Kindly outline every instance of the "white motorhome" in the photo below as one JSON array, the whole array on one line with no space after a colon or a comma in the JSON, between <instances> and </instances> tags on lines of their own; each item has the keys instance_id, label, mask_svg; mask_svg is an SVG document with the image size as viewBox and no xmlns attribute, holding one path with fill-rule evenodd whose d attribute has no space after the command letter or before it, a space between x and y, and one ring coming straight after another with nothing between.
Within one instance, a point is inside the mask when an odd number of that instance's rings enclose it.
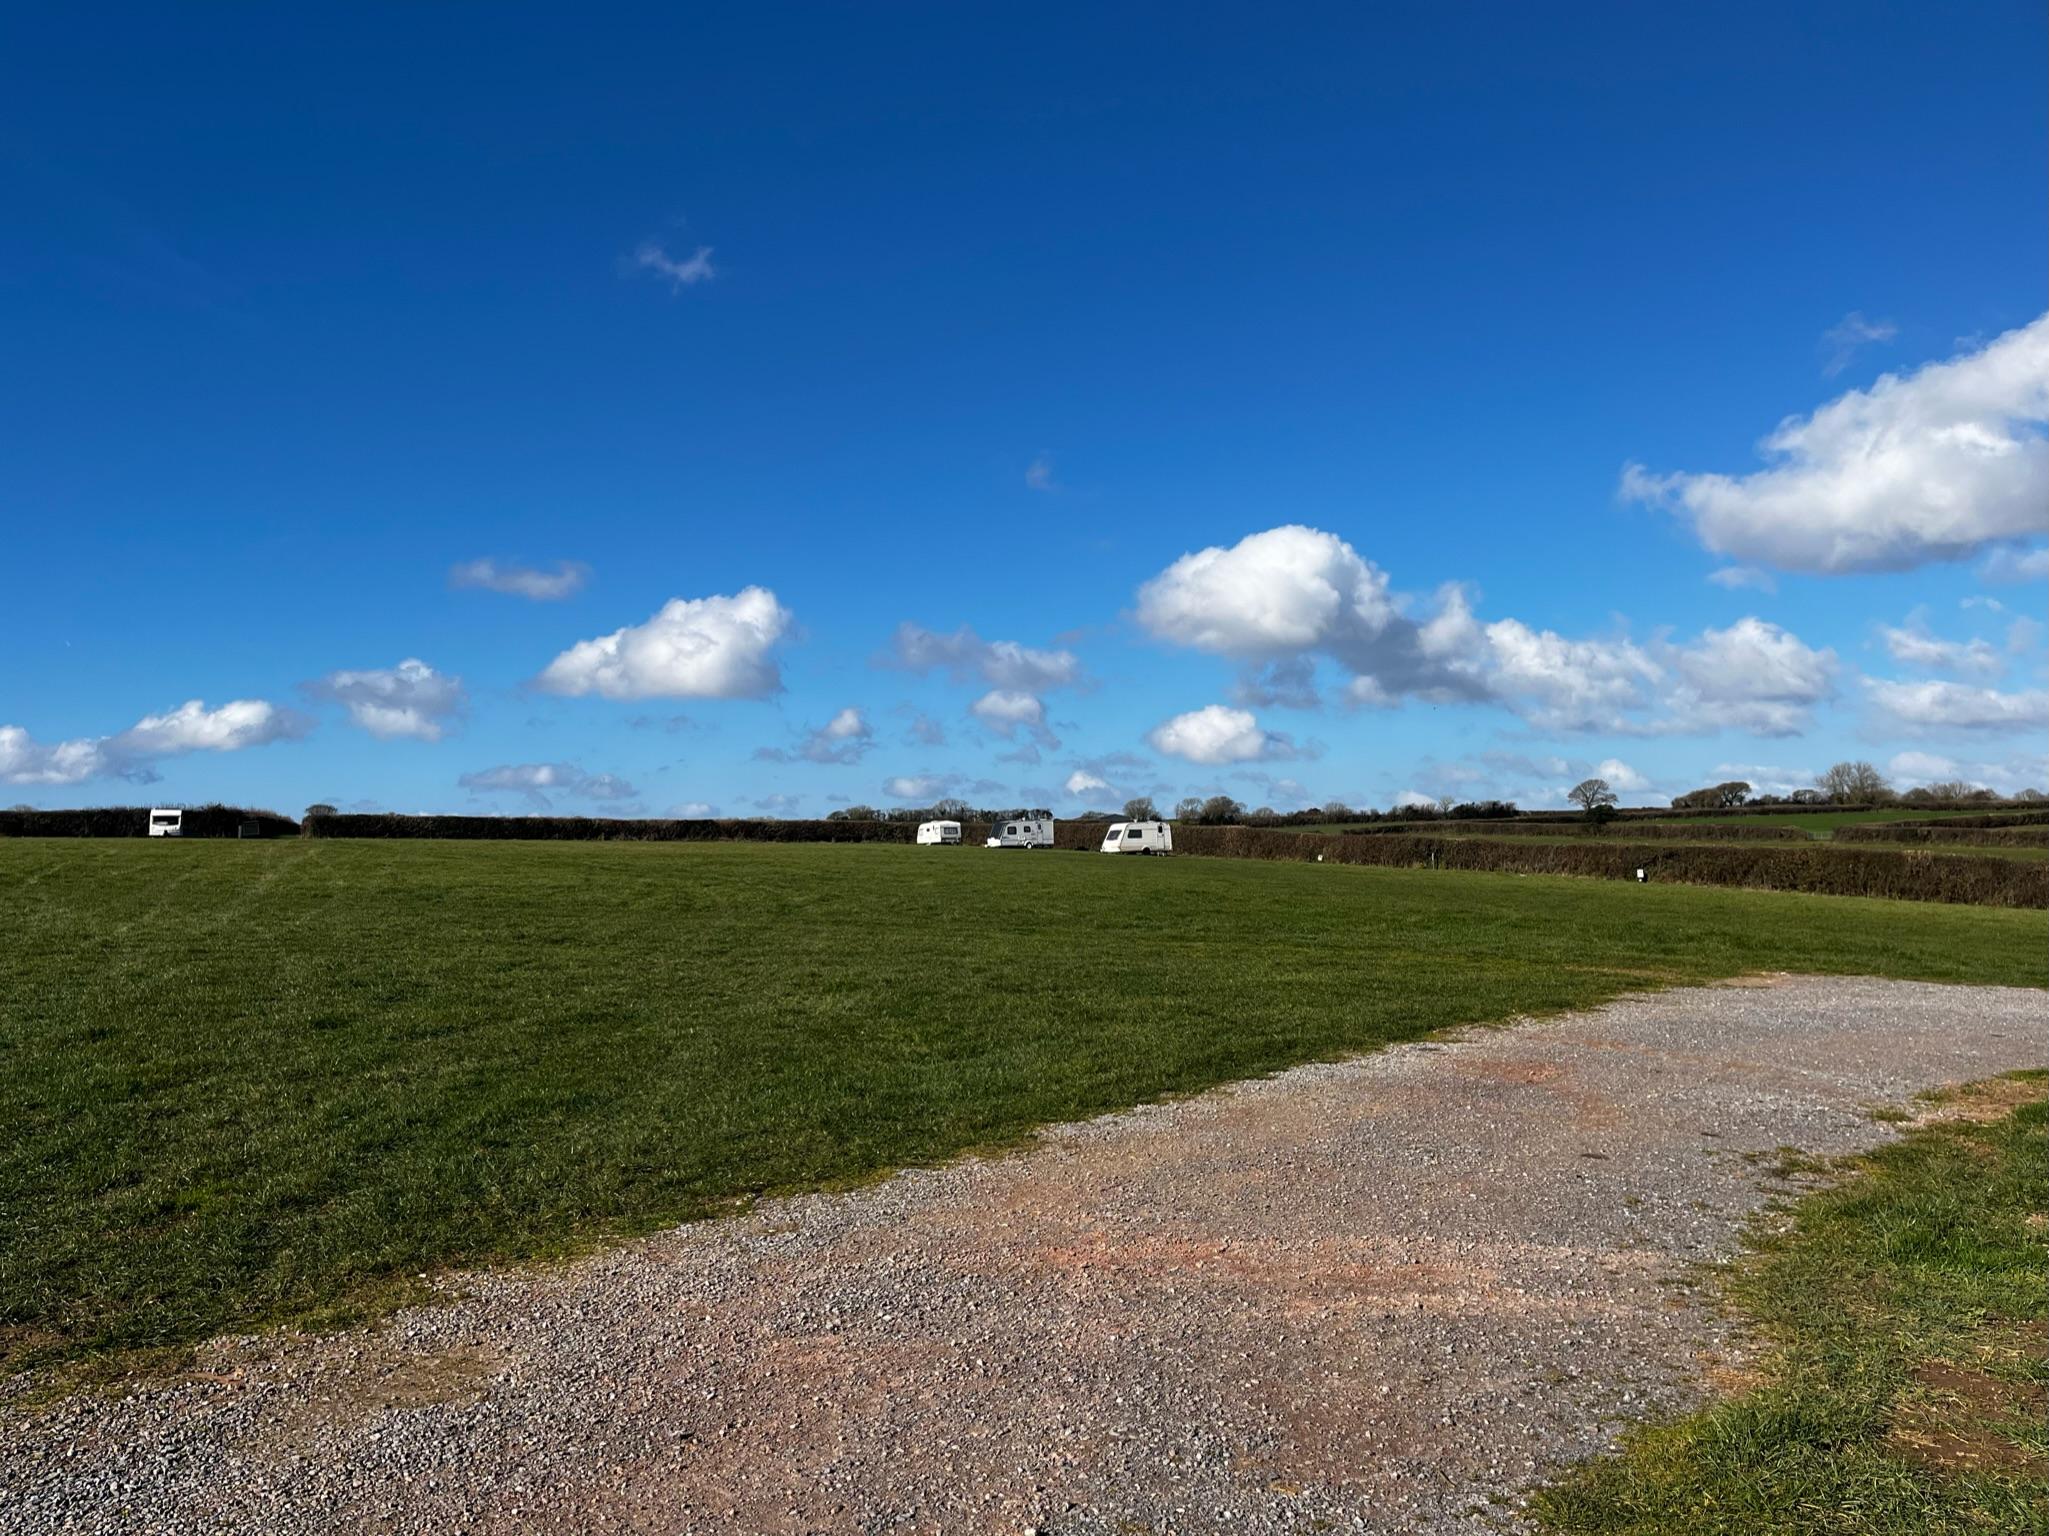
<instances>
[{"instance_id":1,"label":"white motorhome","mask_svg":"<svg viewBox=\"0 0 2049 1536\"><path fill-rule=\"evenodd\" d=\"M1113 823L1107 830L1099 852L1114 854L1170 854L1173 850L1172 826L1161 820Z\"/></svg>"},{"instance_id":2,"label":"white motorhome","mask_svg":"<svg viewBox=\"0 0 2049 1536\"><path fill-rule=\"evenodd\" d=\"M951 820L921 822L916 832L916 843L920 845L958 845L962 839L960 822Z\"/></svg>"},{"instance_id":3,"label":"white motorhome","mask_svg":"<svg viewBox=\"0 0 2049 1536\"><path fill-rule=\"evenodd\" d=\"M985 846L991 848L1052 848L1055 843L1055 821L1049 818L1007 818L993 824Z\"/></svg>"},{"instance_id":4,"label":"white motorhome","mask_svg":"<svg viewBox=\"0 0 2049 1536\"><path fill-rule=\"evenodd\" d=\"M150 837L182 837L182 810L177 808L151 808L148 818L147 832Z\"/></svg>"}]
</instances>

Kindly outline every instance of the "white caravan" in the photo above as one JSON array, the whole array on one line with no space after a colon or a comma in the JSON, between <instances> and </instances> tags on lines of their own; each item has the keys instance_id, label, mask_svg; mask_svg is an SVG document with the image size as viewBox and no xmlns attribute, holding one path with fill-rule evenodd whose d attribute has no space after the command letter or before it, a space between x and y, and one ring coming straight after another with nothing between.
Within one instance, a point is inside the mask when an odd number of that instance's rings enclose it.
<instances>
[{"instance_id":1,"label":"white caravan","mask_svg":"<svg viewBox=\"0 0 2049 1536\"><path fill-rule=\"evenodd\" d=\"M1011 818L994 823L986 843L988 848L1052 848L1055 843L1055 821L1051 818Z\"/></svg>"},{"instance_id":2,"label":"white caravan","mask_svg":"<svg viewBox=\"0 0 2049 1536\"><path fill-rule=\"evenodd\" d=\"M1107 830L1099 852L1114 854L1170 854L1173 850L1172 828L1167 822L1155 820L1113 823Z\"/></svg>"},{"instance_id":3,"label":"white caravan","mask_svg":"<svg viewBox=\"0 0 2049 1536\"><path fill-rule=\"evenodd\" d=\"M182 837L182 810L175 808L152 808L149 813L147 831L149 837Z\"/></svg>"},{"instance_id":4,"label":"white caravan","mask_svg":"<svg viewBox=\"0 0 2049 1536\"><path fill-rule=\"evenodd\" d=\"M921 822L916 832L916 843L920 845L958 845L962 839L960 822L951 820Z\"/></svg>"}]
</instances>

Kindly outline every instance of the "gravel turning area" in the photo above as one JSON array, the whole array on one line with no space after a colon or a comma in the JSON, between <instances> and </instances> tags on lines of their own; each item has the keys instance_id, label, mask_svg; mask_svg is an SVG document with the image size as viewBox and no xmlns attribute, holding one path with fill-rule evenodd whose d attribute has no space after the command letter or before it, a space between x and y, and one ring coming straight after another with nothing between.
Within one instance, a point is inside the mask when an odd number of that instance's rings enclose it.
<instances>
[{"instance_id":1,"label":"gravel turning area","mask_svg":"<svg viewBox=\"0 0 2049 1536\"><path fill-rule=\"evenodd\" d=\"M732 1221L693 1225L568 1265L450 1277L450 1305L411 1310L374 1331L215 1341L191 1376L122 1398L0 1408L0 1527L9 1532L1045 1532L1435 1532L1513 1528L1517 1495L1554 1468L1599 1451L1626 1421L1690 1403L1742 1350L1689 1280L1690 1262L1732 1253L1742 1224L1778 1187L1756 1153L1854 1151L1892 1135L1867 1112L1923 1089L2043 1062L2040 992L1825 979L1776 980L1631 998L1597 1010L1418 1044L1052 1130L1028 1151L905 1173L861 1191L766 1202Z\"/></svg>"}]
</instances>

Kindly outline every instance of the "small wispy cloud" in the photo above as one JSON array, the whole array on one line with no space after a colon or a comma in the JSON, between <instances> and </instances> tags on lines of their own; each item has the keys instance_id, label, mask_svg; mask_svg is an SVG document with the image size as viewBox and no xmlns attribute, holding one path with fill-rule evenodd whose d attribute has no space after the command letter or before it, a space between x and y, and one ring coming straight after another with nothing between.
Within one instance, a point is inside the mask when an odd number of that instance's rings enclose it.
<instances>
[{"instance_id":1,"label":"small wispy cloud","mask_svg":"<svg viewBox=\"0 0 2049 1536\"><path fill-rule=\"evenodd\" d=\"M651 273L666 281L676 290L712 280L717 274L712 262L713 247L699 246L687 257L674 256L659 241L647 240L640 243L631 254L628 264L631 271Z\"/></svg>"},{"instance_id":2,"label":"small wispy cloud","mask_svg":"<svg viewBox=\"0 0 2049 1536\"><path fill-rule=\"evenodd\" d=\"M1852 311L1822 336L1820 344L1825 355L1822 370L1824 376L1833 377L1841 372L1853 359L1858 350L1869 344L1891 342L1897 335L1897 325L1889 320L1870 320L1859 311Z\"/></svg>"},{"instance_id":3,"label":"small wispy cloud","mask_svg":"<svg viewBox=\"0 0 2049 1536\"><path fill-rule=\"evenodd\" d=\"M1043 493L1057 493L1064 489L1056 477L1051 454L1042 452L1035 456L1025 470L1024 481L1028 488Z\"/></svg>"},{"instance_id":4,"label":"small wispy cloud","mask_svg":"<svg viewBox=\"0 0 2049 1536\"><path fill-rule=\"evenodd\" d=\"M459 588L478 588L539 601L556 601L572 596L588 584L590 568L580 562L558 561L552 571L500 562L487 557L459 564L450 570L449 585Z\"/></svg>"},{"instance_id":5,"label":"small wispy cloud","mask_svg":"<svg viewBox=\"0 0 2049 1536\"><path fill-rule=\"evenodd\" d=\"M1770 573L1756 567L1741 565L1728 565L1708 573L1707 581L1729 590L1748 588L1767 593L1776 593L1776 583Z\"/></svg>"}]
</instances>

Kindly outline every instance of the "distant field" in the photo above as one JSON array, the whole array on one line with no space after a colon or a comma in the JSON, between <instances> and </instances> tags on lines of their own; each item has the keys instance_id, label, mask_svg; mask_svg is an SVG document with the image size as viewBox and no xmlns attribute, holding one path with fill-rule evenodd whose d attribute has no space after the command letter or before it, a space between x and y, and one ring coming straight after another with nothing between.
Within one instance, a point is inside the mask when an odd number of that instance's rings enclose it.
<instances>
[{"instance_id":1,"label":"distant field","mask_svg":"<svg viewBox=\"0 0 2049 1536\"><path fill-rule=\"evenodd\" d=\"M1911 820L1932 820L1955 816L1984 815L1990 807L1951 811L1918 809L1912 806L1852 810L1773 813L1768 818L1734 813L1726 816L1688 817L1646 817L1641 819L1655 822L1682 821L1694 824L1716 824L1765 821L1774 826L1798 826L1817 839L1830 838L1837 827L1860 823Z\"/></svg>"},{"instance_id":2,"label":"distant field","mask_svg":"<svg viewBox=\"0 0 2049 1536\"><path fill-rule=\"evenodd\" d=\"M538 1255L727 1208L755 1191L824 1186L1018 1137L1035 1126L1418 1035L1439 1026L1591 1004L1628 989L1771 969L2044 985L2042 913L1673 886L1227 859L1144 860L877 845L352 842L164 843L0 840L0 1252L0 1348L10 1369L188 1342L220 1329L361 1314L415 1293L411 1276L435 1266Z\"/></svg>"}]
</instances>

